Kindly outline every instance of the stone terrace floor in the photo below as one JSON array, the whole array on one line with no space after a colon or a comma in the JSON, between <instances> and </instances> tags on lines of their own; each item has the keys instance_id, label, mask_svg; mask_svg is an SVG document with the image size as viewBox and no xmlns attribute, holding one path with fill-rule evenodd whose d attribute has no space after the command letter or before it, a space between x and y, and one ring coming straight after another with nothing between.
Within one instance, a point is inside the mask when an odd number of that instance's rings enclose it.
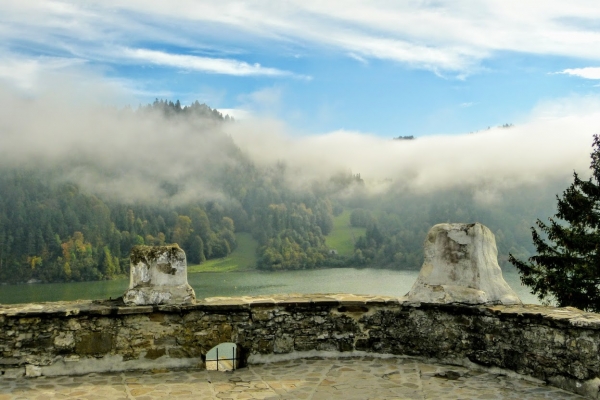
<instances>
[{"instance_id":1,"label":"stone terrace floor","mask_svg":"<svg viewBox=\"0 0 600 400\"><path fill-rule=\"evenodd\" d=\"M419 362L413 359L393 358L354 357L326 359L315 358L254 365L231 372L196 370L161 372L134 372L103 374L91 374L73 377L49 377L6 379L0 380L0 400L29 399L133 399L139 400L170 399L386 399L581 399L582 397L539 383L460 367Z\"/></svg>"}]
</instances>

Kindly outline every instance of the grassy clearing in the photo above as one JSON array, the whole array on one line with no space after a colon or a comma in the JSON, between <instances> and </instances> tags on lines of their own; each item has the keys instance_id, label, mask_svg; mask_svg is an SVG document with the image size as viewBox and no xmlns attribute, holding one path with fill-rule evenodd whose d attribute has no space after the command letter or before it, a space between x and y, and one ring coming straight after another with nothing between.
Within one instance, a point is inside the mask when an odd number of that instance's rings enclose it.
<instances>
[{"instance_id":1,"label":"grassy clearing","mask_svg":"<svg viewBox=\"0 0 600 400\"><path fill-rule=\"evenodd\" d=\"M344 210L344 212L336 217L334 217L334 227L331 233L326 238L326 243L329 248L337 250L339 255L346 256L351 256L354 252L354 242L359 237L365 234L366 228L361 228L351 227L350 222L350 218L351 210Z\"/></svg>"},{"instance_id":2,"label":"grassy clearing","mask_svg":"<svg viewBox=\"0 0 600 400\"><path fill-rule=\"evenodd\" d=\"M188 266L188 273L207 272L227 272L254 269L257 261L256 252L258 242L252 238L251 233L236 233L237 247L230 255L224 258L208 260L202 264L196 265Z\"/></svg>"}]
</instances>

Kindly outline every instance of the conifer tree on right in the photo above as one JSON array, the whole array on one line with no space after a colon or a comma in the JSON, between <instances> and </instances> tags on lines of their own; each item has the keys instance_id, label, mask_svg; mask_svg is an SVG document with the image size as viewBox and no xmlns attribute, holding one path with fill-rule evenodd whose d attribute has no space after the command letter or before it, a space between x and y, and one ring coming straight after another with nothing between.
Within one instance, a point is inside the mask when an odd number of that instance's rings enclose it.
<instances>
[{"instance_id":1,"label":"conifer tree on right","mask_svg":"<svg viewBox=\"0 0 600 400\"><path fill-rule=\"evenodd\" d=\"M582 180L574 171L574 182L563 192L562 197L557 196L557 212L547 224L538 219L535 227L531 227L533 242L538 253L525 261L518 260L510 253L509 260L517 268L522 282L531 288L532 292L544 303L554 302L559 306L570 306L589 311L600 312L600 137L594 134L593 149L590 168L593 175L587 180Z\"/></svg>"}]
</instances>

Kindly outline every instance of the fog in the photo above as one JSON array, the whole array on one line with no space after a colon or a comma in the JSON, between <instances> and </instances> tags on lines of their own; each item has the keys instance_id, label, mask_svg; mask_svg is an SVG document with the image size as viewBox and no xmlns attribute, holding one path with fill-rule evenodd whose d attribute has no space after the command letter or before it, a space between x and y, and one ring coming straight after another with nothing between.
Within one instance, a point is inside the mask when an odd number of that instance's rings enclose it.
<instances>
[{"instance_id":1,"label":"fog","mask_svg":"<svg viewBox=\"0 0 600 400\"><path fill-rule=\"evenodd\" d=\"M53 174L53 178L59 181L74 181L87 191L126 201L147 201L158 200L166 196L164 186L183 185L173 202L184 202L195 198L210 199L218 198L222 195L210 184L217 170L225 165L237 163L237 159L230 158L232 145L231 140L225 135L219 134L217 125L207 120L168 119L156 112L135 113L130 110L107 107L92 103L73 102L74 97L53 95L36 98L25 98L5 89L0 95L0 165L7 167L23 167L51 171L60 171L60 175Z\"/></svg>"},{"instance_id":2,"label":"fog","mask_svg":"<svg viewBox=\"0 0 600 400\"><path fill-rule=\"evenodd\" d=\"M0 167L25 167L46 170L60 168L61 174L54 179L74 181L87 191L127 201L151 201L166 197L165 184L175 185L180 189L172 200L180 203L193 199L223 199L214 180L228 167L235 166L243 157L234 150L231 139L255 165L264 166L286 163L289 183L301 187L317 180L325 180L340 172L360 173L373 194L398 188L419 193L469 186L474 187L476 200L490 203L504 190L570 179L574 170L588 177L592 137L600 129L600 101L596 98L568 98L540 105L525 118L509 128L496 128L468 134L427 136L411 140L393 140L359 132L342 131L312 134L292 132L283 122L271 119L252 118L225 124L215 124L200 120L170 119L156 113L140 114L83 100L80 93L66 85L59 90L48 90L43 95L27 96L8 87L0 87ZM107 92L103 92L101 98L106 105ZM94 98L93 92L84 98Z\"/></svg>"},{"instance_id":3,"label":"fog","mask_svg":"<svg viewBox=\"0 0 600 400\"><path fill-rule=\"evenodd\" d=\"M295 136L286 133L285 128L276 122L254 121L240 123L230 127L231 134L237 144L255 160L266 165L282 159L294 169L301 170L305 179L315 179L329 175L335 171L349 169L367 179L401 186L419 192L425 192L465 185L482 186L499 189L540 183L548 180L569 179L575 169L584 176L588 175L593 134L600 132L600 102L594 99L564 99L564 103L580 103L580 108L567 107L569 112L558 112L551 119L547 115L547 110L559 108L557 104L548 104L532 113L528 120L508 128L493 128L473 133L457 135L441 135L421 137L414 140L392 140L358 132L339 131L317 135Z\"/></svg>"}]
</instances>

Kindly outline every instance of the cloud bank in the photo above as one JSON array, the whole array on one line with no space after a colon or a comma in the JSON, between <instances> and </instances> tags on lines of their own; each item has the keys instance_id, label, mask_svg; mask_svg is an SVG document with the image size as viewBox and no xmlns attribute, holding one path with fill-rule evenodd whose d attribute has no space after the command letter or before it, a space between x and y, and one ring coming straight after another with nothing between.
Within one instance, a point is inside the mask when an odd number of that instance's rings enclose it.
<instances>
[{"instance_id":1,"label":"cloud bank","mask_svg":"<svg viewBox=\"0 0 600 400\"><path fill-rule=\"evenodd\" d=\"M77 93L64 94L73 88L64 86L60 96L51 91L37 98L26 98L6 88L0 88L0 167L23 168L48 172L52 179L60 182L73 181L89 192L126 201L154 202L163 200L169 196L165 188L177 188L178 193L171 199L175 204L197 199L205 200L219 198L223 195L214 187L215 176L228 166L237 164L235 148L229 137L219 132L218 125L208 120L190 119L169 119L156 112L138 113L100 105L90 101L81 101ZM91 98L95 93L86 92Z\"/></svg>"},{"instance_id":2,"label":"cloud bank","mask_svg":"<svg viewBox=\"0 0 600 400\"><path fill-rule=\"evenodd\" d=\"M392 188L423 193L460 187L477 187L482 198L495 191L542 184L558 180L568 181L574 169L583 176L588 176L593 133L600 133L600 99L594 97L565 99L540 105L527 119L511 128L496 128L471 134L423 137L411 141L386 139L359 132L338 131L321 134L303 135L289 131L284 124L276 120L247 118L230 124L217 125L201 120L180 121L153 114L140 116L130 112L82 101L76 90L61 84L61 90L50 90L37 98L27 98L6 87L0 87L0 165L41 169L61 168L63 180L73 180L89 191L130 201L163 200L167 195L164 189L165 182L179 188L173 201L184 202L193 199L225 198L218 188L219 174L235 169L248 160L258 166L271 166L283 162L287 167L289 182L301 187L325 180L338 173L360 173L376 194ZM86 93L86 97L94 97L93 93ZM235 146L243 151L240 155Z\"/></svg>"},{"instance_id":3,"label":"cloud bank","mask_svg":"<svg viewBox=\"0 0 600 400\"><path fill-rule=\"evenodd\" d=\"M538 119L510 128L497 128L472 134L422 137L412 141L396 141L355 132L341 131L305 137L296 137L277 131L277 127L269 126L261 127L258 131L271 133L257 136L253 125L244 123L231 127L234 140L257 161L265 164L283 161L293 170L302 171L305 179L317 179L335 171L352 171L371 181L388 182L388 186L397 186L418 192L428 192L455 187L484 186L499 188L512 188L524 185L542 184L549 180L567 179L575 169L585 176L588 172L592 135L600 130L600 111L588 114L564 116L551 121Z\"/></svg>"}]
</instances>

